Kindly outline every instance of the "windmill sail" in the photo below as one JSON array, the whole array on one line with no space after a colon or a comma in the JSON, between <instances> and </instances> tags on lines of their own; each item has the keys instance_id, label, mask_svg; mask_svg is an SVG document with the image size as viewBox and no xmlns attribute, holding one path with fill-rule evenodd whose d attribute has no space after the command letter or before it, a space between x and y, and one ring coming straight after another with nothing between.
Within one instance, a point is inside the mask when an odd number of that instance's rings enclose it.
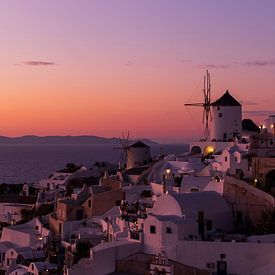
<instances>
[{"instance_id":1,"label":"windmill sail","mask_svg":"<svg viewBox=\"0 0 275 275\"><path fill-rule=\"evenodd\" d=\"M130 138L130 134L128 130L127 134L124 134L124 132L122 132L122 135L120 139L120 143L121 147L116 147L113 149L118 149L122 151L121 153L119 166L120 166L121 169L125 169L128 157L128 149L130 145L131 141Z\"/></svg>"},{"instance_id":2,"label":"windmill sail","mask_svg":"<svg viewBox=\"0 0 275 275\"><path fill-rule=\"evenodd\" d=\"M210 130L209 121L213 120L212 119L211 110L211 92L210 75L207 69L206 74L204 77L204 86L203 88L204 102L200 103L186 103L185 106L192 106L203 107L203 112L202 123L205 125L204 130L204 139L207 141L210 135Z\"/></svg>"}]
</instances>

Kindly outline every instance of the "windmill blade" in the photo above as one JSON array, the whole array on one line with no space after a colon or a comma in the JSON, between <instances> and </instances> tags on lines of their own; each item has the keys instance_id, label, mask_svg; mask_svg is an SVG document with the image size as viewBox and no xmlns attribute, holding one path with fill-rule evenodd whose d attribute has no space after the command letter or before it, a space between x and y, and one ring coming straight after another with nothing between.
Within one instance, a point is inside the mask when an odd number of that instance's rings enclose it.
<instances>
[{"instance_id":1,"label":"windmill blade","mask_svg":"<svg viewBox=\"0 0 275 275\"><path fill-rule=\"evenodd\" d=\"M122 151L120 156L121 168L124 169L125 169L125 164L127 163L128 155L128 149L130 145L130 133L128 130L126 135L124 132L121 132L121 138L119 139L120 141L121 147L118 148L118 147L114 149L120 149Z\"/></svg>"},{"instance_id":2,"label":"windmill blade","mask_svg":"<svg viewBox=\"0 0 275 275\"><path fill-rule=\"evenodd\" d=\"M125 136L123 131L122 134L122 147L125 147Z\"/></svg>"},{"instance_id":3,"label":"windmill blade","mask_svg":"<svg viewBox=\"0 0 275 275\"><path fill-rule=\"evenodd\" d=\"M127 158L127 157L126 153L123 149L122 154L122 160L123 166L124 168Z\"/></svg>"},{"instance_id":4,"label":"windmill blade","mask_svg":"<svg viewBox=\"0 0 275 275\"><path fill-rule=\"evenodd\" d=\"M126 140L129 141L130 134L128 129L127 138Z\"/></svg>"},{"instance_id":5,"label":"windmill blade","mask_svg":"<svg viewBox=\"0 0 275 275\"><path fill-rule=\"evenodd\" d=\"M130 146L131 142L130 137L130 133L128 129L127 135L125 141L125 148L129 149L127 148Z\"/></svg>"},{"instance_id":6,"label":"windmill blade","mask_svg":"<svg viewBox=\"0 0 275 275\"><path fill-rule=\"evenodd\" d=\"M207 140L210 134L209 124L209 120L212 120L211 107L211 93L210 74L207 69L206 71L206 75L203 78L203 94L204 98L203 103L197 103L189 104L185 104L185 106L199 106L203 107L203 111L202 122L205 126L204 131L204 136L206 140Z\"/></svg>"},{"instance_id":7,"label":"windmill blade","mask_svg":"<svg viewBox=\"0 0 275 275\"><path fill-rule=\"evenodd\" d=\"M188 106L194 106L203 107L204 105L204 103L187 103L183 105Z\"/></svg>"},{"instance_id":8,"label":"windmill blade","mask_svg":"<svg viewBox=\"0 0 275 275\"><path fill-rule=\"evenodd\" d=\"M205 90L206 86L206 78L204 75L204 82L203 91L204 97L205 99L207 95L206 94L206 88Z\"/></svg>"}]
</instances>

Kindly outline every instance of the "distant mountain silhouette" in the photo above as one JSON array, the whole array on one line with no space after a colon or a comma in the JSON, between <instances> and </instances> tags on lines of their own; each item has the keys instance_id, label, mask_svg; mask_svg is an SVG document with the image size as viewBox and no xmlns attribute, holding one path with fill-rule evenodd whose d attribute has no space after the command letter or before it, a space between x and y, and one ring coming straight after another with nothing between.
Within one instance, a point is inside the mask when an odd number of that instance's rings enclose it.
<instances>
[{"instance_id":1,"label":"distant mountain silhouette","mask_svg":"<svg viewBox=\"0 0 275 275\"><path fill-rule=\"evenodd\" d=\"M12 137L0 136L0 144L92 144L96 145L103 144L101 145L108 144L112 144L117 145L115 144L120 144L120 139L115 137L111 138L109 138L94 136L85 135L79 136L44 136L26 135L28 136L16 137ZM146 144L149 145L157 145L159 144L149 139L143 138L144 139L140 139L132 140L132 142L141 141Z\"/></svg>"}]
</instances>

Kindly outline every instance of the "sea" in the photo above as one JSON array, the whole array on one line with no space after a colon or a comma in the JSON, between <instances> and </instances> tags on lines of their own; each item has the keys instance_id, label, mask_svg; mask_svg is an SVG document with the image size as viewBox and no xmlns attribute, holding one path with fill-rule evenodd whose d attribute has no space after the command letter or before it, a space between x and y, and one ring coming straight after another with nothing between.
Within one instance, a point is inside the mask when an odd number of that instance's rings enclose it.
<instances>
[{"instance_id":1,"label":"sea","mask_svg":"<svg viewBox=\"0 0 275 275\"><path fill-rule=\"evenodd\" d=\"M82 164L88 167L92 167L95 162L100 161L105 161L114 164L118 164L121 157L121 151L113 149L118 145L52 145L24 145L8 145L0 145L0 183L6 183L10 184L19 183L33 183L39 180L47 177L55 171L62 169L68 163ZM186 152L189 147L185 144L167 144L163 145L155 145L151 146L151 156L165 155L170 154L177 154Z\"/></svg>"}]
</instances>

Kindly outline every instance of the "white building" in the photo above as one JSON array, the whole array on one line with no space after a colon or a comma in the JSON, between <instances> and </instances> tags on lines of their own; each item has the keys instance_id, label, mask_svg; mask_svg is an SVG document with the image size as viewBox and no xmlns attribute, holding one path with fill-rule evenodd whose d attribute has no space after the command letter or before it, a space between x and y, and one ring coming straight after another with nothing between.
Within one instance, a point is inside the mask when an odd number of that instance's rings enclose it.
<instances>
[{"instance_id":1,"label":"white building","mask_svg":"<svg viewBox=\"0 0 275 275\"><path fill-rule=\"evenodd\" d=\"M59 267L55 264L47 262L32 262L28 267L29 274L34 275L39 275L43 272L51 274L56 274L56 272L58 268Z\"/></svg>"},{"instance_id":2,"label":"white building","mask_svg":"<svg viewBox=\"0 0 275 275\"><path fill-rule=\"evenodd\" d=\"M275 155L275 139L274 135L266 131L268 130L264 129L263 129L261 133L252 135L251 138L251 146L250 144L251 151L250 149L251 152L259 157L274 157Z\"/></svg>"},{"instance_id":3,"label":"white building","mask_svg":"<svg viewBox=\"0 0 275 275\"><path fill-rule=\"evenodd\" d=\"M172 185L174 183L174 179L178 177L182 177L184 175L192 175L197 172L202 170L205 166L206 165L202 163L200 158L189 156L191 157L185 157L185 159L177 160L167 160L165 159L156 163L152 168L148 176L148 181L151 182L156 182L160 183L164 181L169 184L171 181Z\"/></svg>"},{"instance_id":4,"label":"white building","mask_svg":"<svg viewBox=\"0 0 275 275\"><path fill-rule=\"evenodd\" d=\"M2 268L4 266L5 262L5 256L7 251L12 248L17 247L14 243L9 242L5 241L1 241L0 244L0 267Z\"/></svg>"},{"instance_id":5,"label":"white building","mask_svg":"<svg viewBox=\"0 0 275 275\"><path fill-rule=\"evenodd\" d=\"M223 193L223 179L207 176L198 176L200 177L192 176L187 176L182 178L181 186L179 192L182 193L198 192L209 191L214 191L222 195Z\"/></svg>"},{"instance_id":6,"label":"white building","mask_svg":"<svg viewBox=\"0 0 275 275\"><path fill-rule=\"evenodd\" d=\"M23 247L42 248L43 244L47 242L50 238L51 232L42 225L38 218L34 218L34 219L27 223L23 224L4 227L2 233L0 242L8 242L12 243L16 246Z\"/></svg>"},{"instance_id":7,"label":"white building","mask_svg":"<svg viewBox=\"0 0 275 275\"><path fill-rule=\"evenodd\" d=\"M268 133L272 133L270 134L275 135L275 115L270 115L265 121L264 125L262 126L267 129Z\"/></svg>"},{"instance_id":8,"label":"white building","mask_svg":"<svg viewBox=\"0 0 275 275\"><path fill-rule=\"evenodd\" d=\"M139 141L131 145L127 148L127 169L131 169L132 168L141 166L148 165L150 160L150 147L142 142Z\"/></svg>"},{"instance_id":9,"label":"white building","mask_svg":"<svg viewBox=\"0 0 275 275\"><path fill-rule=\"evenodd\" d=\"M224 95L217 100L211 104L212 115L211 130L211 140L220 141L226 141L234 139L236 137L241 139L242 131L242 110L241 105L234 97L233 98L227 90Z\"/></svg>"},{"instance_id":10,"label":"white building","mask_svg":"<svg viewBox=\"0 0 275 275\"><path fill-rule=\"evenodd\" d=\"M32 204L14 203L0 203L0 221L3 222L9 223L16 222L20 221L22 219L21 215L21 211L24 210L30 210L34 207L33 206Z\"/></svg>"},{"instance_id":11,"label":"white building","mask_svg":"<svg viewBox=\"0 0 275 275\"><path fill-rule=\"evenodd\" d=\"M84 165L78 166L72 165L72 167L67 167L54 173L48 178L40 180L39 182L33 185L33 187L38 189L47 191L51 189L56 189L57 186L62 185L66 185L68 184L70 180L78 178L87 177L93 176L93 171L88 170L87 167L83 166Z\"/></svg>"},{"instance_id":12,"label":"white building","mask_svg":"<svg viewBox=\"0 0 275 275\"><path fill-rule=\"evenodd\" d=\"M220 194L212 191L207 192L199 192L180 194L164 194L156 201L150 214L144 223L144 249L145 253L152 254L159 252L162 250L166 251L171 246L175 246L178 241L186 239L191 240L198 240L205 237L207 233L215 230L230 231L232 227L232 211L230 207Z\"/></svg>"},{"instance_id":13,"label":"white building","mask_svg":"<svg viewBox=\"0 0 275 275\"><path fill-rule=\"evenodd\" d=\"M44 261L45 257L45 253L41 250L34 250L29 247L15 247L17 248L12 248L7 251L5 255L4 268L7 269L11 268L14 269L15 265L16 264L20 264L25 265L29 262L36 261ZM9 274L9 273L10 272L6 273Z\"/></svg>"},{"instance_id":14,"label":"white building","mask_svg":"<svg viewBox=\"0 0 275 275\"><path fill-rule=\"evenodd\" d=\"M251 177L251 169L249 165L248 159L247 155L249 151L245 150L237 144L236 144L232 146L219 152L214 153L212 158L211 167L212 173L213 175L218 174L227 175L225 174L233 175L237 175L241 178L243 177L248 178L246 177Z\"/></svg>"}]
</instances>

